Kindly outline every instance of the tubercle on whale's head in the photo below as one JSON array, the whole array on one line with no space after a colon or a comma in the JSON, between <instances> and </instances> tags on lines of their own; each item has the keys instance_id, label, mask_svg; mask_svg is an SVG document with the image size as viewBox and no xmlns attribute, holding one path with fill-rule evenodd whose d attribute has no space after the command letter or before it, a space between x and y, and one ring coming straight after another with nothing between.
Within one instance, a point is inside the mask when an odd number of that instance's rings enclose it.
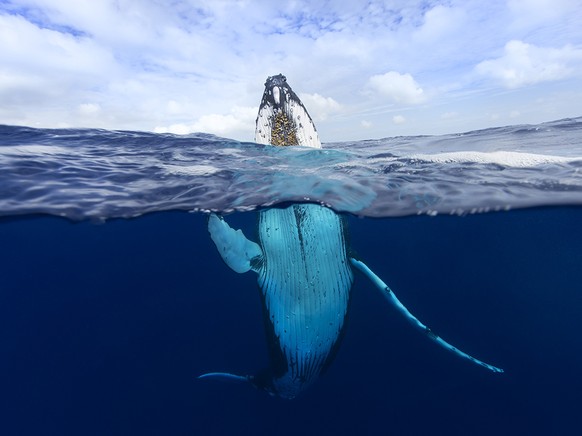
<instances>
[{"instance_id":1,"label":"tubercle on whale's head","mask_svg":"<svg viewBox=\"0 0 582 436\"><path fill-rule=\"evenodd\" d=\"M255 143L268 144L279 146L303 146L321 148L321 144L316 130L312 120L300 99L293 91L289 85L285 76L281 74L268 77L265 83L265 87L256 122Z\"/></svg>"}]
</instances>

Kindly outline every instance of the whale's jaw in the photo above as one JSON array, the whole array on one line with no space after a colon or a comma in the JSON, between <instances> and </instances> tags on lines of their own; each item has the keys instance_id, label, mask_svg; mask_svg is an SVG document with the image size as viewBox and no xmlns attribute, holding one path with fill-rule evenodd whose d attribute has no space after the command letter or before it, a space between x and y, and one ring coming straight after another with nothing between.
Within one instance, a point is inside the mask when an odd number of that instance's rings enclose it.
<instances>
[{"instance_id":1,"label":"whale's jaw","mask_svg":"<svg viewBox=\"0 0 582 436\"><path fill-rule=\"evenodd\" d=\"M256 122L255 142L262 144L269 144L279 146L303 146L321 148L321 144L313 121L299 98L287 83L285 76L279 75L268 77L265 83L265 87Z\"/></svg>"},{"instance_id":2,"label":"whale's jaw","mask_svg":"<svg viewBox=\"0 0 582 436\"><path fill-rule=\"evenodd\" d=\"M284 209L276 208L262 210L259 215L258 236L263 255L263 267L258 270L258 281L262 296L265 324L271 361L270 378L262 388L282 398L293 398L316 380L333 360L342 338L349 306L353 275L348 256L346 225L343 218L330 209L314 204L296 204Z\"/></svg>"}]
</instances>

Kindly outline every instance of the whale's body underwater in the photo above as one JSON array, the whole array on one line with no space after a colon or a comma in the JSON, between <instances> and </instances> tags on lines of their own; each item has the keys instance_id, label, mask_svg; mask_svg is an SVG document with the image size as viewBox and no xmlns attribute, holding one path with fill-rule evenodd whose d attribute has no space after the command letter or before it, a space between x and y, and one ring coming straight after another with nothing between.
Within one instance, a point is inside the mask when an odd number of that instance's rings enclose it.
<instances>
[{"instance_id":1,"label":"whale's body underwater","mask_svg":"<svg viewBox=\"0 0 582 436\"><path fill-rule=\"evenodd\" d=\"M241 376L223 372L204 373L200 378L214 378L248 382L272 394L285 398L293 398L318 378L330 363L340 342L348 309L353 277L352 265L363 272L383 293L394 306L429 337L445 348L494 372L504 371L474 358L452 346L436 335L409 312L399 301L389 287L362 262L351 257L344 218L328 208L315 204L295 204L285 208L272 208L259 211L258 221L258 244L247 239L240 230L233 230L220 216L210 214L208 226L211 237L226 264L239 274L253 269L258 275L258 281L261 291L270 357L270 366L256 375ZM287 83L283 74L267 78L256 124L255 142L277 146L302 146L322 148L311 118L300 100Z\"/></svg>"}]
</instances>

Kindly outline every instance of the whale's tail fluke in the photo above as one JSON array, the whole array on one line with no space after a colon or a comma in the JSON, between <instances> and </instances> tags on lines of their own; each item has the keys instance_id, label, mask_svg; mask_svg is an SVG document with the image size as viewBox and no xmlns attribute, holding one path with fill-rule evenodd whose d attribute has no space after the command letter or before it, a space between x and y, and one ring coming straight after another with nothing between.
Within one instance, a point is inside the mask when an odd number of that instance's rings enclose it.
<instances>
[{"instance_id":1,"label":"whale's tail fluke","mask_svg":"<svg viewBox=\"0 0 582 436\"><path fill-rule=\"evenodd\" d=\"M389 287L373 272L362 262L353 258L349 258L352 264L372 281L374 285L378 288L393 306L402 314L406 317L408 321L424 333L431 339L444 348L463 358L467 359L478 365L482 366L496 373L504 373L503 369L494 366L477 359L458 349L441 338L414 316L408 310L399 300Z\"/></svg>"},{"instance_id":2,"label":"whale's tail fluke","mask_svg":"<svg viewBox=\"0 0 582 436\"><path fill-rule=\"evenodd\" d=\"M252 383L252 376L243 376L230 373L222 372L212 372L206 373L198 376L197 379L210 379L218 381L230 382L239 383Z\"/></svg>"},{"instance_id":3,"label":"whale's tail fluke","mask_svg":"<svg viewBox=\"0 0 582 436\"><path fill-rule=\"evenodd\" d=\"M270 369L265 369L254 375L241 375L225 372L211 372L202 374L197 377L200 380L207 380L230 383L241 384L249 384L259 390L267 392L270 395L277 395L277 394L273 387L273 379ZM293 398L293 396L282 397L285 398Z\"/></svg>"}]
</instances>

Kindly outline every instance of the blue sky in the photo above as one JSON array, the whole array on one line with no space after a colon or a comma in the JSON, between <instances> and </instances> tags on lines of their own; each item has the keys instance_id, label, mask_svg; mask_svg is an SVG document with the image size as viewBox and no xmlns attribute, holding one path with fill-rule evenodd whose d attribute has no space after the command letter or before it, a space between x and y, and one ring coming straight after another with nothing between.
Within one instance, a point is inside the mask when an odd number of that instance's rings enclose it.
<instances>
[{"instance_id":1,"label":"blue sky","mask_svg":"<svg viewBox=\"0 0 582 436\"><path fill-rule=\"evenodd\" d=\"M44 127L92 127L186 133L201 131L245 141L253 139L256 114L266 76L284 73L314 119L323 142L376 138L401 135L454 133L500 125L534 123L582 115L582 5L580 0L436 1L307 1L81 0L0 0L0 123Z\"/></svg>"}]
</instances>

